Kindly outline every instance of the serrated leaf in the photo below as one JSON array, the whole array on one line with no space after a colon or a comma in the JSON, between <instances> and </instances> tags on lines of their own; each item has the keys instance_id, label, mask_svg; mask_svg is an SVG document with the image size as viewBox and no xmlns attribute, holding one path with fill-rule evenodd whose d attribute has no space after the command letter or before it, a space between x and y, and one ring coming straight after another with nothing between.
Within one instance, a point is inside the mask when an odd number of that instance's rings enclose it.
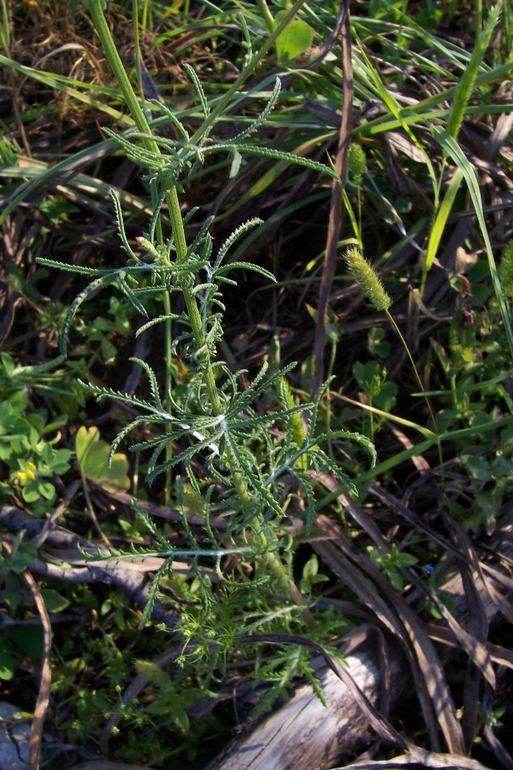
<instances>
[{"instance_id":1,"label":"serrated leaf","mask_svg":"<svg viewBox=\"0 0 513 770\"><path fill-rule=\"evenodd\" d=\"M130 486L130 481L127 474L129 466L127 456L122 453L114 453L109 467L109 458L110 448L108 444L101 439L99 429L93 425L89 428L82 426L76 434L75 445L76 454L82 474L89 479L111 491L128 490Z\"/></svg>"}]
</instances>

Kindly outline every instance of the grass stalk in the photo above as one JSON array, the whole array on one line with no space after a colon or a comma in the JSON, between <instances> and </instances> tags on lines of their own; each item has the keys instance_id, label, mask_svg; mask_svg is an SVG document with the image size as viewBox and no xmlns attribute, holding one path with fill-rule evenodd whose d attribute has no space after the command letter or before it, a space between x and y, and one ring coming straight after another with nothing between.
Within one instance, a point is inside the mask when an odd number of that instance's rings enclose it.
<instances>
[{"instance_id":1,"label":"grass stalk","mask_svg":"<svg viewBox=\"0 0 513 770\"><path fill-rule=\"evenodd\" d=\"M458 137L468 104L472 95L480 67L499 19L502 3L498 2L490 11L485 27L481 30L482 20L480 16L476 37L476 43L470 59L463 75L456 89L452 106L448 119L446 133L456 142ZM463 179L463 171L458 168L451 181L441 204L435 202L435 211L424 261L420 292L422 297L424 291L428 273L436 256L445 228L448 219L453 207L458 190ZM441 187L446 165L447 154L445 150L439 176L439 187ZM478 23L478 7L480 3L476 1L476 26Z\"/></svg>"},{"instance_id":2,"label":"grass stalk","mask_svg":"<svg viewBox=\"0 0 513 770\"><path fill-rule=\"evenodd\" d=\"M273 28L275 22L266 0L258 0L258 5L267 27L270 32L272 32Z\"/></svg>"},{"instance_id":3,"label":"grass stalk","mask_svg":"<svg viewBox=\"0 0 513 770\"><path fill-rule=\"evenodd\" d=\"M8 9L7 0L1 0L1 9L0 32L0 42L7 56L9 55L10 47L10 26L9 13Z\"/></svg>"},{"instance_id":4,"label":"grass stalk","mask_svg":"<svg viewBox=\"0 0 513 770\"><path fill-rule=\"evenodd\" d=\"M482 4L482 0L475 0L475 6L474 10L475 16L475 32L477 37L481 33L482 29L483 9Z\"/></svg>"},{"instance_id":5,"label":"grass stalk","mask_svg":"<svg viewBox=\"0 0 513 770\"><path fill-rule=\"evenodd\" d=\"M209 131L215 122L224 112L233 96L239 92L246 81L255 70L272 47L279 36L306 2L306 0L296 0L289 10L273 28L266 40L258 50L250 58L234 82L215 106L203 122L191 139L191 143L198 143Z\"/></svg>"},{"instance_id":6,"label":"grass stalk","mask_svg":"<svg viewBox=\"0 0 513 770\"><path fill-rule=\"evenodd\" d=\"M411 367L424 399L429 412L434 431L434 434L437 447L438 457L442 475L444 472L443 468L444 464L443 455L437 421L436 417L429 398L426 394L425 388L412 355L408 344L394 318L388 309L385 309L385 313L394 331L398 337L407 355Z\"/></svg>"},{"instance_id":7,"label":"grass stalk","mask_svg":"<svg viewBox=\"0 0 513 770\"><path fill-rule=\"evenodd\" d=\"M140 45L139 22L139 0L132 0L132 17L133 39L134 47L135 69L136 80L140 98L144 100L144 93L142 79L142 61Z\"/></svg>"},{"instance_id":8,"label":"grass stalk","mask_svg":"<svg viewBox=\"0 0 513 770\"><path fill-rule=\"evenodd\" d=\"M349 271L360 287L363 292L373 304L376 310L384 312L406 353L416 380L424 397L433 426L435 439L437 446L440 465L443 474L443 459L436 417L429 399L425 394L425 388L407 342L389 309L392 303L391 299L384 288L378 275L370 263L366 261L357 247L351 247L346 254L346 261Z\"/></svg>"}]
</instances>

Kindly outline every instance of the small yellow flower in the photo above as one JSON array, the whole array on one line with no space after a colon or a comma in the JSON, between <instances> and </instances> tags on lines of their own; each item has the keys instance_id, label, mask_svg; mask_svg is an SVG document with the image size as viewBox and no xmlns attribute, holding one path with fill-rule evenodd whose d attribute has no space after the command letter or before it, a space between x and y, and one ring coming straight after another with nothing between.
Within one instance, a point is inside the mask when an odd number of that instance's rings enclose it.
<instances>
[{"instance_id":1,"label":"small yellow flower","mask_svg":"<svg viewBox=\"0 0 513 770\"><path fill-rule=\"evenodd\" d=\"M16 474L16 478L20 484L24 484L36 478L36 465L30 460L26 465L24 470L19 470Z\"/></svg>"}]
</instances>

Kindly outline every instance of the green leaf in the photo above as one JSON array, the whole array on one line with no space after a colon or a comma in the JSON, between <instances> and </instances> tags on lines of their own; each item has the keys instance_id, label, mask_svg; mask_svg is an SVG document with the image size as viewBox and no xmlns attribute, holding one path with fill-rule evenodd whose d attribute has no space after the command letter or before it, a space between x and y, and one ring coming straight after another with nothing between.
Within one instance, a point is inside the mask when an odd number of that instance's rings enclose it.
<instances>
[{"instance_id":1,"label":"green leaf","mask_svg":"<svg viewBox=\"0 0 513 770\"><path fill-rule=\"evenodd\" d=\"M447 188L443 199L436 213L430 232L424 262L424 272L422 280L424 284L427 273L431 268L439 247L447 222L452 210L458 190L459 190L464 176L461 170L457 168Z\"/></svg>"},{"instance_id":2,"label":"green leaf","mask_svg":"<svg viewBox=\"0 0 513 770\"><path fill-rule=\"evenodd\" d=\"M389 579L392 585L396 590L401 591L404 586L404 582L401 573L397 569L393 567L389 567L386 571Z\"/></svg>"},{"instance_id":3,"label":"green leaf","mask_svg":"<svg viewBox=\"0 0 513 770\"><path fill-rule=\"evenodd\" d=\"M318 571L318 563L317 556L314 554L305 565L303 569L303 579L307 581L311 580L315 576L317 575Z\"/></svg>"},{"instance_id":4,"label":"green leaf","mask_svg":"<svg viewBox=\"0 0 513 770\"><path fill-rule=\"evenodd\" d=\"M405 553L399 553L395 560L397 565L403 567L407 567L412 566L418 563L418 559L411 554Z\"/></svg>"},{"instance_id":5,"label":"green leaf","mask_svg":"<svg viewBox=\"0 0 513 770\"><path fill-rule=\"evenodd\" d=\"M53 472L59 475L63 475L67 471L69 467L69 463L72 453L70 450L64 449L60 449L58 450L54 450L53 453L50 467Z\"/></svg>"},{"instance_id":6,"label":"green leaf","mask_svg":"<svg viewBox=\"0 0 513 770\"><path fill-rule=\"evenodd\" d=\"M36 501L40 498L40 494L37 481L34 480L29 482L22 490L22 495L24 502L31 503Z\"/></svg>"},{"instance_id":7,"label":"green leaf","mask_svg":"<svg viewBox=\"0 0 513 770\"><path fill-rule=\"evenodd\" d=\"M45 588L41 590L41 592L43 598L48 612L53 613L58 613L67 608L70 604L69 600L57 592L55 589Z\"/></svg>"},{"instance_id":8,"label":"green leaf","mask_svg":"<svg viewBox=\"0 0 513 770\"><path fill-rule=\"evenodd\" d=\"M39 480L37 483L37 490L40 496L50 501L54 499L56 495L55 489L52 483L47 481Z\"/></svg>"},{"instance_id":9,"label":"green leaf","mask_svg":"<svg viewBox=\"0 0 513 770\"><path fill-rule=\"evenodd\" d=\"M313 41L314 33L313 29L303 20L296 19L289 23L277 38L275 43L277 58L281 61L285 63L292 61L311 47ZM276 17L277 23L285 15L285 11Z\"/></svg>"},{"instance_id":10,"label":"green leaf","mask_svg":"<svg viewBox=\"0 0 513 770\"><path fill-rule=\"evenodd\" d=\"M367 392L372 383L375 378L379 377L381 372L379 364L376 362L372 361L366 363L356 362L353 367L353 374L359 385Z\"/></svg>"},{"instance_id":11,"label":"green leaf","mask_svg":"<svg viewBox=\"0 0 513 770\"><path fill-rule=\"evenodd\" d=\"M3 633L0 637L0 679L5 680L11 680L14 674L14 665L8 640Z\"/></svg>"},{"instance_id":12,"label":"green leaf","mask_svg":"<svg viewBox=\"0 0 513 770\"><path fill-rule=\"evenodd\" d=\"M431 130L435 139L457 166L465 178L485 247L492 284L503 321L511 357L513 358L513 329L497 269L485 218L479 183L475 169L463 152L461 148L447 132L434 125Z\"/></svg>"},{"instance_id":13,"label":"green leaf","mask_svg":"<svg viewBox=\"0 0 513 770\"><path fill-rule=\"evenodd\" d=\"M169 675L158 666L152 662L138 659L140 660L136 660L136 666L138 674L144 676L151 683L159 687L170 683Z\"/></svg>"},{"instance_id":14,"label":"green leaf","mask_svg":"<svg viewBox=\"0 0 513 770\"><path fill-rule=\"evenodd\" d=\"M34 560L37 556L37 549L32 543L23 541L8 560L8 565L10 570L15 573L22 573Z\"/></svg>"},{"instance_id":15,"label":"green leaf","mask_svg":"<svg viewBox=\"0 0 513 770\"><path fill-rule=\"evenodd\" d=\"M32 658L41 658L44 650L43 628L40 626L15 626L6 630L6 634L16 645L22 652Z\"/></svg>"},{"instance_id":16,"label":"green leaf","mask_svg":"<svg viewBox=\"0 0 513 770\"><path fill-rule=\"evenodd\" d=\"M482 457L475 455L462 455L461 460L464 466L465 466L474 480L481 481L486 481L491 478L491 470L488 462Z\"/></svg>"},{"instance_id":17,"label":"green leaf","mask_svg":"<svg viewBox=\"0 0 513 770\"><path fill-rule=\"evenodd\" d=\"M101 342L101 350L102 356L107 363L114 361L116 357L117 353L117 349L108 339L104 337Z\"/></svg>"},{"instance_id":18,"label":"green leaf","mask_svg":"<svg viewBox=\"0 0 513 770\"><path fill-rule=\"evenodd\" d=\"M110 491L128 490L130 486L130 481L127 474L129 465L126 455L121 453L114 454L109 466L109 456L110 446L100 438L100 433L97 427L93 426L89 428L82 426L76 434L75 445L77 459L83 476L101 485Z\"/></svg>"},{"instance_id":19,"label":"green leaf","mask_svg":"<svg viewBox=\"0 0 513 770\"><path fill-rule=\"evenodd\" d=\"M190 723L189 718L186 711L182 708L175 702L175 706L170 713L171 718L175 725L185 734L187 733L190 727Z\"/></svg>"}]
</instances>

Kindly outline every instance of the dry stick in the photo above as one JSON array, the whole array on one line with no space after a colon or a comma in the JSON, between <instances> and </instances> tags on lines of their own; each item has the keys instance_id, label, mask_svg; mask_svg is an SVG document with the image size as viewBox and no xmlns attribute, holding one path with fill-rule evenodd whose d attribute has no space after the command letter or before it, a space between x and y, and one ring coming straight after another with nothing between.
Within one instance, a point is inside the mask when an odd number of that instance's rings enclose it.
<instances>
[{"instance_id":1,"label":"dry stick","mask_svg":"<svg viewBox=\"0 0 513 770\"><path fill-rule=\"evenodd\" d=\"M342 205L341 188L345 183L347 176L347 159L351 139L353 92L353 78L351 56L351 36L349 6L349 0L340 0L343 16L341 28L342 62L343 81L342 94L342 114L340 123L338 147L335 162L335 169L341 181L333 180L332 185L329 220L326 247L317 306L317 315L314 346L315 371L313 381L313 393L317 392L324 377L325 317L337 261L337 246L342 224Z\"/></svg>"},{"instance_id":2,"label":"dry stick","mask_svg":"<svg viewBox=\"0 0 513 770\"><path fill-rule=\"evenodd\" d=\"M45 520L44 524L39 534L34 538L33 542L34 546L38 549L43 546L48 537L56 526L58 521L69 506L73 498L77 492L80 486L80 482L74 480L67 488L63 499L57 506L51 516Z\"/></svg>"},{"instance_id":3,"label":"dry stick","mask_svg":"<svg viewBox=\"0 0 513 770\"><path fill-rule=\"evenodd\" d=\"M40 764L44 722L49 703L49 699L51 680L51 669L49 660L52 641L52 632L50 620L44 601L37 584L31 573L25 569L23 579L31 591L43 628L43 654L40 685L36 702L30 733L28 762L29 770L39 770ZM4 542L3 545L9 556L12 552L10 545Z\"/></svg>"},{"instance_id":4,"label":"dry stick","mask_svg":"<svg viewBox=\"0 0 513 770\"><path fill-rule=\"evenodd\" d=\"M40 770L41 746L43 735L44 722L49 703L51 679L50 654L52 639L52 629L46 606L37 584L31 573L25 570L23 577L31 592L43 627L43 639L44 643L40 685L31 726L29 745L29 770Z\"/></svg>"},{"instance_id":5,"label":"dry stick","mask_svg":"<svg viewBox=\"0 0 513 770\"><path fill-rule=\"evenodd\" d=\"M80 550L90 553L98 553L98 545L90 542L61 527L55 527L48 536L47 545L64 550L63 559L70 559L70 548L73 555L73 561L77 566L71 567L66 563L49 563L37 558L30 566L31 571L46 576L77 583L104 583L116 588L126 594L133 603L142 608L146 606L149 599L149 591L144 572L132 569L123 559L114 559L103 561L87 561L80 557L78 564L75 557L80 556ZM2 506L0 510L0 525L14 533L25 531L28 537L36 537L44 527L44 522L31 516L24 511L10 506ZM175 614L156 600L151 617L156 622L161 622L173 630L176 619Z\"/></svg>"}]
</instances>

